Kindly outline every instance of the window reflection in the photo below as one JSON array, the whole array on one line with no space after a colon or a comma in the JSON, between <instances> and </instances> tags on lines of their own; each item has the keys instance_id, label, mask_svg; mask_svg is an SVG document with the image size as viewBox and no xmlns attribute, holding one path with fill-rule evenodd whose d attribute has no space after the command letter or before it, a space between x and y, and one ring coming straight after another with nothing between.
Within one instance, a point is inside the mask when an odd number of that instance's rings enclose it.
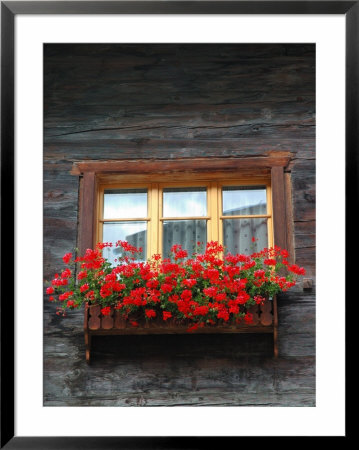
<instances>
[{"instance_id":1,"label":"window reflection","mask_svg":"<svg viewBox=\"0 0 359 450\"><path fill-rule=\"evenodd\" d=\"M222 188L223 210L223 215L252 215L265 214L267 213L266 190L266 186L228 186Z\"/></svg>"},{"instance_id":2,"label":"window reflection","mask_svg":"<svg viewBox=\"0 0 359 450\"><path fill-rule=\"evenodd\" d=\"M163 217L166 217L207 216L207 193L205 187L198 187L193 188L189 187L190 188L167 188L163 189Z\"/></svg>"},{"instance_id":3,"label":"window reflection","mask_svg":"<svg viewBox=\"0 0 359 450\"><path fill-rule=\"evenodd\" d=\"M143 221L143 222L137 221L139 222L107 222L103 224L103 242L110 242L114 244L113 247L106 247L103 252L103 254L112 264L116 264L115 260L124 255L122 247L115 247L115 243L120 240L125 241L138 248L142 247L142 252L135 255L136 259L142 261L146 260L147 227L147 222Z\"/></svg>"},{"instance_id":4,"label":"window reflection","mask_svg":"<svg viewBox=\"0 0 359 450\"><path fill-rule=\"evenodd\" d=\"M113 189L104 191L104 219L125 218L143 218L147 217L147 189Z\"/></svg>"}]
</instances>

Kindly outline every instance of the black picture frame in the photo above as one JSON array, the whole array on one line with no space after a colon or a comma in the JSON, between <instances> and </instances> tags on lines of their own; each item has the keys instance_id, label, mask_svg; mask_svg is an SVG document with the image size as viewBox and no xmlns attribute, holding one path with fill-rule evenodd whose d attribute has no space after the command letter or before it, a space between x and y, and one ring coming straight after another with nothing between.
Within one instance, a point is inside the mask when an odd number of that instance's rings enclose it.
<instances>
[{"instance_id":1,"label":"black picture frame","mask_svg":"<svg viewBox=\"0 0 359 450\"><path fill-rule=\"evenodd\" d=\"M1 437L0 448L13 449L64 449L167 448L200 448L226 444L215 440L226 440L226 437L90 437L20 437L14 435L15 410L14 399L14 322L8 319L14 316L14 221L14 49L14 26L15 16L19 14L264 14L334 14L345 15L346 25L346 182L346 248L357 249L358 237L356 221L348 219L349 204L357 204L359 188L358 178L359 126L359 1L91 1L1 1L1 217L7 217L1 223ZM346 277L346 298L350 289L348 271ZM346 267L349 267L349 257L346 251ZM344 437L349 437L348 429Z\"/></svg>"}]
</instances>

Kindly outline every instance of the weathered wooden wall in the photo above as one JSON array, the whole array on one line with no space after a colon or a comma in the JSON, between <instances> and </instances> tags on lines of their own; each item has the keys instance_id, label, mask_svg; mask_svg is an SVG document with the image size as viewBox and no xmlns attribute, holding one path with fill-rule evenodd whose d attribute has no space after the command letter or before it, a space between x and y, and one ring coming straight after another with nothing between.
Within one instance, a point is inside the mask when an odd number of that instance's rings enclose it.
<instances>
[{"instance_id":1,"label":"weathered wooden wall","mask_svg":"<svg viewBox=\"0 0 359 450\"><path fill-rule=\"evenodd\" d=\"M294 249L297 263L306 266L309 277L315 281L315 46L298 44L258 45L149 45L50 45L44 48L44 279L50 279L61 266L61 256L76 246L77 235L79 179L69 174L73 162L87 159L162 158L263 155L268 151L290 151L293 157L285 179L292 189ZM271 336L244 335L145 337L94 337L93 363L88 367L85 362L81 311L62 319L53 314L55 307L44 298L44 405L165 406L185 405L272 406L315 406L315 284L311 291L304 291L301 286L279 298L279 359L273 360Z\"/></svg>"}]
</instances>

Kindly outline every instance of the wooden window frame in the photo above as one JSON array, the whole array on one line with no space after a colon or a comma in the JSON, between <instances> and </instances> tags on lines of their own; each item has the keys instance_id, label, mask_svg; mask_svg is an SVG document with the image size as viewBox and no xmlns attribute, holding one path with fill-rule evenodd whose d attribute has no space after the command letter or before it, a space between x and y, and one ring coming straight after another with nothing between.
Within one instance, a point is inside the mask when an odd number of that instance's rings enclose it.
<instances>
[{"instance_id":1,"label":"wooden window frame","mask_svg":"<svg viewBox=\"0 0 359 450\"><path fill-rule=\"evenodd\" d=\"M98 242L100 242L103 235L103 224L106 222L147 222L147 258L151 250L152 240L157 234L153 228L156 227L156 220L154 220L157 214L155 203L157 199L153 197L156 195L156 187L148 183L138 183L137 181L133 182L128 181L127 183L113 183L109 184L103 183L97 183L97 199L96 204L93 209L95 213L95 227L93 240L92 244L94 245ZM104 193L105 190L118 189L127 189L125 188L138 189L147 189L147 213L146 217L120 218L103 219Z\"/></svg>"},{"instance_id":2,"label":"wooden window frame","mask_svg":"<svg viewBox=\"0 0 359 450\"><path fill-rule=\"evenodd\" d=\"M137 160L91 161L75 162L70 173L80 177L79 224L78 246L81 254L88 248L93 248L99 235L99 211L102 204L101 193L104 186L139 186L158 185L157 195L160 195L160 186L181 183L184 179L196 181L189 184L208 183L208 189L216 189L219 196L221 191L217 185L239 184L245 185L266 183L269 188L267 192L268 207L271 214L271 219L268 224L268 235L273 237L273 242L268 242L283 248L293 247L289 244L292 238L288 232L287 218L291 210L286 189L286 183L284 169L288 166L290 159L290 152L274 152L268 156L249 158L206 158L162 160ZM150 198L148 219L154 214L158 217L159 199ZM221 200L217 199L218 209L210 213L219 216L212 222L211 227L219 227L216 233L218 237L222 231L219 222ZM160 233L158 229L156 233L149 232L149 240L154 239L160 240ZM208 239L210 240L214 230L209 230ZM158 249L161 245L158 241L155 245ZM189 186L188 181L184 184Z\"/></svg>"}]
</instances>

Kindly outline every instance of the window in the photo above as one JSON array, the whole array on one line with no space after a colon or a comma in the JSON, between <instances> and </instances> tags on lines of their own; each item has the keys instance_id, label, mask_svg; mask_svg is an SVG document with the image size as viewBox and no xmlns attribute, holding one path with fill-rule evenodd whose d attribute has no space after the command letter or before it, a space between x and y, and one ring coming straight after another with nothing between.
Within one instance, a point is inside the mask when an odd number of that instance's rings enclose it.
<instances>
[{"instance_id":1,"label":"window","mask_svg":"<svg viewBox=\"0 0 359 450\"><path fill-rule=\"evenodd\" d=\"M285 174L284 169L290 162L290 152L273 152L266 156L247 158L209 158L162 160L85 161L74 163L71 173L80 176L79 222L78 246L81 253L99 241L110 241L125 240L144 249L139 257L142 261L159 252L165 257L174 243L178 243L191 252L197 242L216 240L222 243L233 253L252 253L251 237L257 238L257 251L266 246L277 245L293 253L290 180L290 174ZM120 255L113 250L108 256L112 261Z\"/></svg>"},{"instance_id":2,"label":"window","mask_svg":"<svg viewBox=\"0 0 359 450\"><path fill-rule=\"evenodd\" d=\"M171 247L175 244L179 244L191 254L198 248L198 242L203 249L207 241L214 240L224 244L229 252L248 254L273 244L271 194L270 178L260 178L242 179L236 178L227 180L208 174L209 178L194 182L192 176L179 182L163 181L163 175L152 182L141 184L128 182L124 183L108 183L104 177L98 189L97 241L108 242L126 241L137 247L141 247L142 251L138 256L138 260L145 260L155 253L160 253L164 257L169 257ZM104 255L113 263L121 254L121 247L113 247L104 249ZM252 241L252 237L256 237L256 245Z\"/></svg>"},{"instance_id":3,"label":"window","mask_svg":"<svg viewBox=\"0 0 359 450\"><path fill-rule=\"evenodd\" d=\"M103 189L101 193L101 206L100 210L98 241L103 242L117 242L118 240L127 241L132 245L142 249L142 252L137 256L141 260L146 260L147 254L147 243L148 223L150 219L148 216L148 192L147 188L138 188L132 187L108 188ZM110 248L106 248L105 255L112 263L117 257L121 256L122 247L114 247Z\"/></svg>"}]
</instances>

